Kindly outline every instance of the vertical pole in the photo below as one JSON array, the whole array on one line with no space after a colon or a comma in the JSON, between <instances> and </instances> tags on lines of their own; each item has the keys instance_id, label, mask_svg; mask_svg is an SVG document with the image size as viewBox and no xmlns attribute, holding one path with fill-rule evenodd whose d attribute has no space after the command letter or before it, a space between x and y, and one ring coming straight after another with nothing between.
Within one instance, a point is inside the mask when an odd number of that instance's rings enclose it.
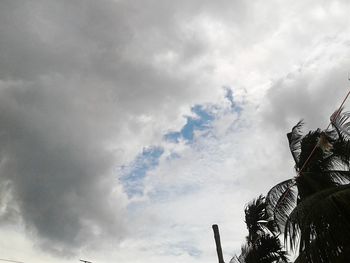
<instances>
[{"instance_id":1,"label":"vertical pole","mask_svg":"<svg viewBox=\"0 0 350 263\"><path fill-rule=\"evenodd\" d=\"M218 258L219 263L224 263L222 250L221 246L219 230L218 225L214 224L213 226L212 224L212 230L213 228L214 235L216 246L216 247Z\"/></svg>"}]
</instances>

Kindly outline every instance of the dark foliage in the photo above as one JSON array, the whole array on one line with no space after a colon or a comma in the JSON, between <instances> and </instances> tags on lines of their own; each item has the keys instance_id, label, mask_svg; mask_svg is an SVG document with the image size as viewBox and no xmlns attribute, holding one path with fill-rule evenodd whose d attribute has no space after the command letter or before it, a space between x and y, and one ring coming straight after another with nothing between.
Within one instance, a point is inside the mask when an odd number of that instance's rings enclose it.
<instances>
[{"instance_id":1,"label":"dark foliage","mask_svg":"<svg viewBox=\"0 0 350 263\"><path fill-rule=\"evenodd\" d=\"M298 123L287 135L292 156L295 162L296 176L278 184L271 189L267 196L268 209L273 215L279 230L284 232L285 239L292 249L299 247L300 254L296 262L349 262L350 240L350 187L349 183L350 175L350 113L338 113L331 116L332 128L324 132L319 129L310 132L304 136L301 135L302 122Z\"/></svg>"},{"instance_id":2,"label":"dark foliage","mask_svg":"<svg viewBox=\"0 0 350 263\"><path fill-rule=\"evenodd\" d=\"M247 240L248 244L252 244L262 235L266 232L272 234L276 231L276 226L273 219L267 211L267 205L264 198L261 194L258 198L249 203L245 209L245 221L247 226L248 232Z\"/></svg>"},{"instance_id":3,"label":"dark foliage","mask_svg":"<svg viewBox=\"0 0 350 263\"><path fill-rule=\"evenodd\" d=\"M245 209L245 219L248 231L247 244L242 247L240 256L235 256L231 261L231 263L269 263L288 262L286 253L282 248L279 238L275 235L277 228L272 216L268 211L266 202L264 197L261 194L259 197L248 204Z\"/></svg>"}]
</instances>

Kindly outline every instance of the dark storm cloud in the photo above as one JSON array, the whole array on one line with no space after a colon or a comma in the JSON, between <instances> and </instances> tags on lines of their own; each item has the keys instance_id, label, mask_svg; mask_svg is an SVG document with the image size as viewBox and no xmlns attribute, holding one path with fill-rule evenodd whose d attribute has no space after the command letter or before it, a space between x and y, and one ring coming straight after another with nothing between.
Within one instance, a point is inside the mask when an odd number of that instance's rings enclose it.
<instances>
[{"instance_id":1,"label":"dark storm cloud","mask_svg":"<svg viewBox=\"0 0 350 263\"><path fill-rule=\"evenodd\" d=\"M112 156L101 145L100 137L93 134L91 128L72 100L66 97L70 95L55 88L18 85L14 84L7 86L3 82L1 88L0 107L1 139L1 183L11 182L11 190L20 210L20 215L29 230L33 231L46 241L41 241L43 246L59 252L64 251L69 247L73 248L81 245L86 238L113 234L122 235L122 199L119 195L113 197L113 186L109 186L110 174L113 163ZM110 204L113 199L116 203Z\"/></svg>"},{"instance_id":2,"label":"dark storm cloud","mask_svg":"<svg viewBox=\"0 0 350 263\"><path fill-rule=\"evenodd\" d=\"M1 23L0 30L2 35L0 44L1 58L1 77L6 78L34 78L40 75L56 72L64 74L78 72L88 69L96 52L103 52L112 48L118 51L118 46L123 45L123 39L128 39L126 25L122 24L116 8L109 7L110 3L106 2L102 5L93 4L93 2L63 1L3 1L1 11Z\"/></svg>"},{"instance_id":3,"label":"dark storm cloud","mask_svg":"<svg viewBox=\"0 0 350 263\"><path fill-rule=\"evenodd\" d=\"M162 108L189 101L200 89L188 89L195 81L192 73L182 75L159 72L164 65L154 65L153 58L162 46L179 54L180 59L190 61L191 57L200 56L206 47L196 39L186 38L176 32L176 12L183 9L173 3L169 6L151 1L143 5L133 1L5 1L0 3L0 182L2 194L8 197L2 201L2 221L14 220L16 216L38 239L37 243L44 249L60 254L70 253L83 245L91 238L110 236L120 239L125 231L124 219L125 197L121 192L113 168L119 162L117 154L111 151L109 145L135 138L139 130L133 131L127 120L141 113L163 114ZM127 131L129 138L119 136ZM188 12L195 7L188 6Z\"/></svg>"},{"instance_id":4,"label":"dark storm cloud","mask_svg":"<svg viewBox=\"0 0 350 263\"><path fill-rule=\"evenodd\" d=\"M190 98L200 90L200 85L195 86L194 79L199 77L190 72L181 76L175 72L171 74L161 71L168 66L164 64L154 65L154 58L161 53L170 50L176 54L180 60L187 62L206 51L206 46L196 37L183 35L177 28L178 18L177 11L189 16L189 12L194 12L194 6L184 4L185 10L182 10L181 5L156 3L156 1L149 1L141 6L139 2L129 1L35 1L28 2L15 1L3 1L0 13L0 78L4 80L19 80L36 81L39 77L57 74L65 77L76 76L89 81L94 81L96 86L101 85L108 86L108 94L125 108L139 113L155 110L153 106L155 102L161 106L171 98L183 100L186 96ZM133 101L138 99L142 101Z\"/></svg>"}]
</instances>

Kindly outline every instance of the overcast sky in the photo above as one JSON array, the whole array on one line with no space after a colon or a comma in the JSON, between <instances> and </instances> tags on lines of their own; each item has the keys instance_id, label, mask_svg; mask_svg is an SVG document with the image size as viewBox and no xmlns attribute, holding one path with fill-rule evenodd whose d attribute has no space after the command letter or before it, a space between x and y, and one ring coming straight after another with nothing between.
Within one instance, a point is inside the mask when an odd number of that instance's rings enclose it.
<instances>
[{"instance_id":1,"label":"overcast sky","mask_svg":"<svg viewBox=\"0 0 350 263\"><path fill-rule=\"evenodd\" d=\"M304 119L308 128L325 127L331 115L349 89L350 55L350 5L348 1L304 0L300 1L186 0L170 1L158 0L1 0L0 5L0 237L0 258L32 263L52 262L63 263L77 262L81 258L98 263L118 262L123 263L212 263L217 261L211 225L217 223L220 228L225 261L229 261L245 240L244 205L280 181L294 176L293 165L285 135L298 120Z\"/></svg>"}]
</instances>

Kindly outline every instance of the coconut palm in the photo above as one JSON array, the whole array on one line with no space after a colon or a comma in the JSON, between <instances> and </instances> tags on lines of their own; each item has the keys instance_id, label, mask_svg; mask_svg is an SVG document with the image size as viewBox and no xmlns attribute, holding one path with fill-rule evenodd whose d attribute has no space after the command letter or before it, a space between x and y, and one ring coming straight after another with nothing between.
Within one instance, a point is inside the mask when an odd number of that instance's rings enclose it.
<instances>
[{"instance_id":1,"label":"coconut palm","mask_svg":"<svg viewBox=\"0 0 350 263\"><path fill-rule=\"evenodd\" d=\"M248 232L247 240L248 244L253 244L261 236L266 233L271 234L276 233L276 226L272 217L268 214L267 209L267 205L265 201L265 196L261 195L252 201L246 206L245 211L245 222L247 226Z\"/></svg>"},{"instance_id":2,"label":"coconut palm","mask_svg":"<svg viewBox=\"0 0 350 263\"><path fill-rule=\"evenodd\" d=\"M350 188L349 184L350 174L350 124L349 120L350 112L331 115L331 129L324 131L318 129L303 136L301 130L303 123L299 122L287 135L292 156L295 162L296 176L280 183L273 187L266 196L269 210L273 215L280 232L284 232L285 238L293 250L298 246L300 255L296 262L344 262L349 255L350 233Z\"/></svg>"},{"instance_id":3,"label":"coconut palm","mask_svg":"<svg viewBox=\"0 0 350 263\"><path fill-rule=\"evenodd\" d=\"M261 194L259 197L248 204L245 209L245 220L248 230L247 243L242 247L240 256L236 256L229 262L234 263L267 263L288 262L285 251L282 250L282 246L278 237L274 234L277 229L273 219L268 213L267 209L267 205L264 198Z\"/></svg>"}]
</instances>

